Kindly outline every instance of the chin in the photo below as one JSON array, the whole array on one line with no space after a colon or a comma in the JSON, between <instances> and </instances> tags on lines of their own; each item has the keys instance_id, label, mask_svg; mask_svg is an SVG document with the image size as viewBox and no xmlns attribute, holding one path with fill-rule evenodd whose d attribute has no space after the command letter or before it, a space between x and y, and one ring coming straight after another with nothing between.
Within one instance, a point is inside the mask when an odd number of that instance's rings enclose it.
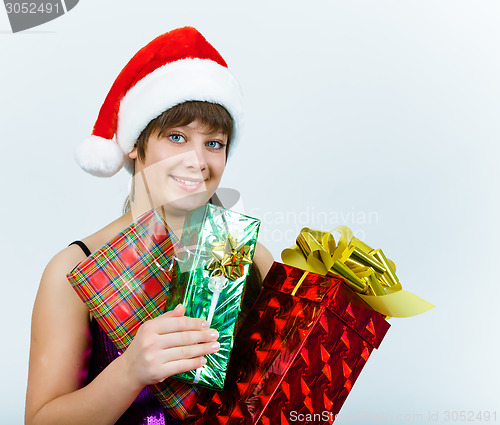
<instances>
[{"instance_id":1,"label":"chin","mask_svg":"<svg viewBox=\"0 0 500 425\"><path fill-rule=\"evenodd\" d=\"M189 211L194 210L201 207L206 204L209 200L211 196L206 192L194 194L187 196L178 199L169 201L165 205L168 209L182 211Z\"/></svg>"}]
</instances>

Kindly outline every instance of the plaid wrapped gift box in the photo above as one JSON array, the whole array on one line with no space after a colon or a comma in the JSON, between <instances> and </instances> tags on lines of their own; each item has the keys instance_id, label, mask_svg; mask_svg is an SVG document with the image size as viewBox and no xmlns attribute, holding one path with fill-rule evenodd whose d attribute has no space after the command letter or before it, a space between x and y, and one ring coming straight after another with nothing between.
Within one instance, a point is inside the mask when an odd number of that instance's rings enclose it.
<instances>
[{"instance_id":1,"label":"plaid wrapped gift box","mask_svg":"<svg viewBox=\"0 0 500 425\"><path fill-rule=\"evenodd\" d=\"M172 279L173 272L174 244L172 240L176 236L169 233L168 227L160 215L154 209L143 215L120 233L112 240L75 267L66 277L94 317L110 338L118 350L124 351L131 342L141 324L175 307L181 300L175 279ZM178 418L184 418L196 397L197 389L192 385L176 380L168 380L149 387L169 413Z\"/></svg>"},{"instance_id":2,"label":"plaid wrapped gift box","mask_svg":"<svg viewBox=\"0 0 500 425\"><path fill-rule=\"evenodd\" d=\"M378 347L390 326L381 314L375 312L344 284L341 277L330 277L309 273L304 278L304 271L275 262L263 282L263 290L237 335L223 393L207 392L201 395L186 422L200 424L222 423L226 425L243 424L256 424L273 425L293 423L331 423L341 407L373 349ZM325 419L323 412L330 412Z\"/></svg>"}]
</instances>

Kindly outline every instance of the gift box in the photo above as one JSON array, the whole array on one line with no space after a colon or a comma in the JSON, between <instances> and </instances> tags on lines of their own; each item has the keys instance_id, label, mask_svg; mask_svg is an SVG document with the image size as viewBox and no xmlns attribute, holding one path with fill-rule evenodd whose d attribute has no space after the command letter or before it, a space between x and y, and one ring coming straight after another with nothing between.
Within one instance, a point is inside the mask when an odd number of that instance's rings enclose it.
<instances>
[{"instance_id":1,"label":"gift box","mask_svg":"<svg viewBox=\"0 0 500 425\"><path fill-rule=\"evenodd\" d=\"M163 219L155 210L151 210L140 217L112 240L75 267L67 276L68 279L95 319L107 334L118 350L124 351L132 341L141 324L175 307L181 301L181 292L173 276L174 272L175 236L169 230ZM149 387L170 414L178 418L184 418L195 399L198 390L195 386L176 380L168 379L163 382Z\"/></svg>"},{"instance_id":2,"label":"gift box","mask_svg":"<svg viewBox=\"0 0 500 425\"><path fill-rule=\"evenodd\" d=\"M186 220L181 243L185 250L178 252L176 265L179 285L184 289L183 304L186 309L186 316L206 319L210 326L219 332L220 349L215 353L204 356L208 360L202 368L175 375L173 377L219 390L223 388L228 363L233 345L235 328L245 287L245 282L251 265L260 224L259 220L211 204L207 205L191 213Z\"/></svg>"},{"instance_id":3,"label":"gift box","mask_svg":"<svg viewBox=\"0 0 500 425\"><path fill-rule=\"evenodd\" d=\"M319 423L332 423L373 349L378 347L390 326L383 316L372 309L356 294L347 287L343 278L336 276L324 276L275 262L263 282L263 290L237 335L226 380L224 391L216 393L207 391L201 394L186 423L206 424L219 423L228 424L256 424Z\"/></svg>"}]
</instances>

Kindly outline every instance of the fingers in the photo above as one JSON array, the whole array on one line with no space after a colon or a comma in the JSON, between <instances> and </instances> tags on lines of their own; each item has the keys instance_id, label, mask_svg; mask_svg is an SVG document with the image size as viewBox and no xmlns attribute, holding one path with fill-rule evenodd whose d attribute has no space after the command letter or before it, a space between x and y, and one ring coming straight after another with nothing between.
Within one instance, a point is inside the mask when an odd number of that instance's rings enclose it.
<instances>
[{"instance_id":1,"label":"fingers","mask_svg":"<svg viewBox=\"0 0 500 425\"><path fill-rule=\"evenodd\" d=\"M176 347L181 347L208 342L212 342L217 340L220 334L214 329L210 329L203 331L188 331L178 332L162 335L158 347L164 349Z\"/></svg>"},{"instance_id":2,"label":"fingers","mask_svg":"<svg viewBox=\"0 0 500 425\"><path fill-rule=\"evenodd\" d=\"M187 359L183 359L169 362L163 365L163 369L162 371L164 376L169 377L176 374L196 369L205 365L207 360L203 357L196 357L198 358ZM159 382L163 382L165 378Z\"/></svg>"},{"instance_id":3,"label":"fingers","mask_svg":"<svg viewBox=\"0 0 500 425\"><path fill-rule=\"evenodd\" d=\"M193 345L173 347L165 350L162 350L160 354L158 359L161 363L165 364L181 360L185 360L199 358L203 357L203 356L215 353L220 349L220 344L216 341L212 341L210 342L202 343Z\"/></svg>"},{"instance_id":4,"label":"fingers","mask_svg":"<svg viewBox=\"0 0 500 425\"><path fill-rule=\"evenodd\" d=\"M165 317L176 317L183 316L185 312L185 308L182 304L178 304L174 309L167 312L162 315Z\"/></svg>"},{"instance_id":5,"label":"fingers","mask_svg":"<svg viewBox=\"0 0 500 425\"><path fill-rule=\"evenodd\" d=\"M209 329L206 321L202 319L186 317L184 305L179 304L172 310L144 323L136 336L138 340L136 344L146 365L145 374L150 376L152 380L158 382L156 377L161 376L167 377L179 373L199 368L207 362L203 356L215 353L220 349L220 345L217 341L219 334L215 329Z\"/></svg>"},{"instance_id":6,"label":"fingers","mask_svg":"<svg viewBox=\"0 0 500 425\"><path fill-rule=\"evenodd\" d=\"M146 322L147 325L152 327L155 332L159 334L167 334L175 332L192 331L199 331L208 329L208 324L204 319L198 318L193 318L184 316L185 311L183 306L177 306L176 308L150 321Z\"/></svg>"}]
</instances>

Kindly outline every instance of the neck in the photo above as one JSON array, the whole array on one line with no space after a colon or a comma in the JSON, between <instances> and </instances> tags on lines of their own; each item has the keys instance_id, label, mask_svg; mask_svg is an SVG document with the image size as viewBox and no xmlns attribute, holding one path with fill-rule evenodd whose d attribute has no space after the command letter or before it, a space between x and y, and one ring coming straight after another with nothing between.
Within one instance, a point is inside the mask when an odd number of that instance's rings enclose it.
<instances>
[{"instance_id":1,"label":"neck","mask_svg":"<svg viewBox=\"0 0 500 425\"><path fill-rule=\"evenodd\" d=\"M186 214L185 212L173 213L163 206L155 209L162 217L167 224L169 229L173 232L178 239L180 239L183 231ZM136 220L142 215L153 208L149 203L143 203L136 200L132 203L130 211L125 214L127 216L126 221L130 223Z\"/></svg>"}]
</instances>

